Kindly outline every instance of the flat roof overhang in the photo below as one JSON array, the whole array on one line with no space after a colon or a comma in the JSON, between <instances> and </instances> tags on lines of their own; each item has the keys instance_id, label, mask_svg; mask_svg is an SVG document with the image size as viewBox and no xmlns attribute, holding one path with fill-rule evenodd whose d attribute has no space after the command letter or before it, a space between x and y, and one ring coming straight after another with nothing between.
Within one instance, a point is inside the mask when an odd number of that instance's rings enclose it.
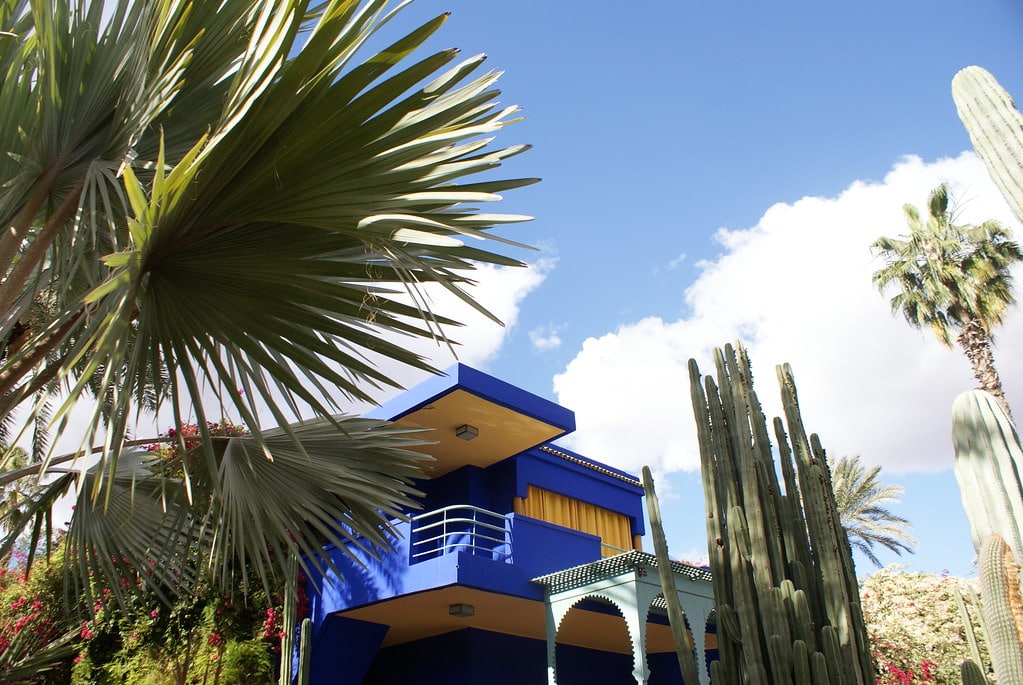
<instances>
[{"instance_id":1,"label":"flat roof overhang","mask_svg":"<svg viewBox=\"0 0 1023 685\"><path fill-rule=\"evenodd\" d=\"M368 414L373 417L391 420L402 426L429 429L422 438L436 442L416 449L436 458L434 463L423 465L428 477L437 477L467 465L486 467L573 431L575 427L575 413L557 404L464 365L456 364L443 375L430 378ZM465 425L474 427L478 434L469 441L456 436L456 429Z\"/></svg>"},{"instance_id":2,"label":"flat roof overhang","mask_svg":"<svg viewBox=\"0 0 1023 685\"><path fill-rule=\"evenodd\" d=\"M471 627L478 629L540 640L546 640L546 611L544 602L455 585L403 596L337 613L340 617L357 619L390 626L381 647L388 647ZM582 606L577 606L568 613L559 630L557 638L558 643L623 654L632 654L632 648L623 618L616 612L591 611ZM650 621L647 628L647 653L671 652L675 649L669 625ZM454 604L472 605L474 615L464 617L452 616L448 608Z\"/></svg>"}]
</instances>

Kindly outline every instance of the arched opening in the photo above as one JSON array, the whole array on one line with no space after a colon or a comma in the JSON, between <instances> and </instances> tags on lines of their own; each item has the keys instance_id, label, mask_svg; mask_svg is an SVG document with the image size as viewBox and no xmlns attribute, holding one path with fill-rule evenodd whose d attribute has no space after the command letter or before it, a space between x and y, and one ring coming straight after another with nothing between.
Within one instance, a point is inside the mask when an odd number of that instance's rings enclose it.
<instances>
[{"instance_id":1,"label":"arched opening","mask_svg":"<svg viewBox=\"0 0 1023 685\"><path fill-rule=\"evenodd\" d=\"M602 598L589 597L575 604L568 612L558 628L555 646L557 685L590 685L597 683L612 685L635 685L632 642L621 610L612 603Z\"/></svg>"},{"instance_id":2,"label":"arched opening","mask_svg":"<svg viewBox=\"0 0 1023 685\"><path fill-rule=\"evenodd\" d=\"M668 618L666 603L662 594L657 597L651 605L646 618L646 654L650 674L649 685L680 685L684 683L679 665L673 636ZM688 616L685 616L686 631L693 637Z\"/></svg>"},{"instance_id":3,"label":"arched opening","mask_svg":"<svg viewBox=\"0 0 1023 685\"><path fill-rule=\"evenodd\" d=\"M709 613L705 627L704 643L705 655L705 662L704 666L709 674L710 670L710 663L719 659L718 646L717 631L716 608Z\"/></svg>"}]
</instances>

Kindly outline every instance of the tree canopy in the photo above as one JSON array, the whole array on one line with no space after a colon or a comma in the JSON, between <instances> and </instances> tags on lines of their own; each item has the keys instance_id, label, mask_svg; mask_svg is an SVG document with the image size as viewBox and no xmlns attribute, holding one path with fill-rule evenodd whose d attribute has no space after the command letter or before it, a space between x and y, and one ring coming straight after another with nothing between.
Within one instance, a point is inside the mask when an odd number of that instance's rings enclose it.
<instances>
[{"instance_id":1,"label":"tree canopy","mask_svg":"<svg viewBox=\"0 0 1023 685\"><path fill-rule=\"evenodd\" d=\"M897 238L881 237L872 244L873 250L885 260L885 266L873 274L873 283L883 292L891 286L898 290L890 301L893 313L901 312L907 321L916 328L928 327L942 344L950 347L957 342L969 359L980 388L996 396L1005 409L1009 411L994 363L991 347L993 329L1000 325L1008 309L1014 302L1011 267L1023 259L1023 254L1008 228L995 221L986 221L978 226L956 224L947 185L942 183L929 195L926 220L922 219L918 209L909 203L903 209L911 233Z\"/></svg>"}]
</instances>

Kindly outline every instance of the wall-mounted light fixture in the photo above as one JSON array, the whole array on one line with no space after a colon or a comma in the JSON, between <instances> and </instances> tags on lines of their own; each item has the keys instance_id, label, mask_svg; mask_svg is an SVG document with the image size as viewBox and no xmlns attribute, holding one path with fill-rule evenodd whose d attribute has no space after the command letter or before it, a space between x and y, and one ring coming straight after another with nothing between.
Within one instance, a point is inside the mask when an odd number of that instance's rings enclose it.
<instances>
[{"instance_id":1,"label":"wall-mounted light fixture","mask_svg":"<svg viewBox=\"0 0 1023 685\"><path fill-rule=\"evenodd\" d=\"M479 430L474 426L466 424L457 427L455 430L456 437L468 441L472 440L479 435Z\"/></svg>"},{"instance_id":2,"label":"wall-mounted light fixture","mask_svg":"<svg viewBox=\"0 0 1023 685\"><path fill-rule=\"evenodd\" d=\"M462 618L474 616L475 611L473 605L459 603L461 604L453 604L449 605L449 615Z\"/></svg>"}]
</instances>

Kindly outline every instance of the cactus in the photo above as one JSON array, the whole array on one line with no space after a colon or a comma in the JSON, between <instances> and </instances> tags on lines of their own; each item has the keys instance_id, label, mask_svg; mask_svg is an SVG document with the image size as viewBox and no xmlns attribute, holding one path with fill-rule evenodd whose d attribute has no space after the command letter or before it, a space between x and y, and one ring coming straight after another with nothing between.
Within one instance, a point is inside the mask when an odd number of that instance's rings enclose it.
<instances>
[{"instance_id":1,"label":"cactus","mask_svg":"<svg viewBox=\"0 0 1023 685\"><path fill-rule=\"evenodd\" d=\"M642 470L643 484L647 502L648 512L662 590L667 607L669 620L683 681L687 683L699 683L699 678L694 653L694 645L685 624L685 616L675 587L673 574L662 524L658 499L655 490L652 476L649 467L644 466Z\"/></svg>"},{"instance_id":2,"label":"cactus","mask_svg":"<svg viewBox=\"0 0 1023 685\"><path fill-rule=\"evenodd\" d=\"M958 586L954 586L954 594L960 619L963 623L966 637L971 656L970 658L979 668L979 664L983 663L981 656L972 618L967 608L964 600Z\"/></svg>"},{"instance_id":3,"label":"cactus","mask_svg":"<svg viewBox=\"0 0 1023 685\"><path fill-rule=\"evenodd\" d=\"M990 174L1017 218L1023 222L1023 116L1016 108L1011 98L990 73L978 66L969 66L957 73L952 82L952 92L959 116L968 132L975 150L985 163Z\"/></svg>"},{"instance_id":4,"label":"cactus","mask_svg":"<svg viewBox=\"0 0 1023 685\"><path fill-rule=\"evenodd\" d=\"M994 397L984 391L972 390L959 394L953 405L953 428L952 435L955 452L955 473L959 486L964 508L970 521L973 543L978 552L988 536L997 534L1004 538L1018 559L1023 548L1020 524L1023 519L1023 484L1019 478L1023 465L1023 449L1013 424Z\"/></svg>"},{"instance_id":5,"label":"cactus","mask_svg":"<svg viewBox=\"0 0 1023 685\"><path fill-rule=\"evenodd\" d=\"M1014 425L994 397L983 391L971 390L957 397L953 406L953 441L955 448L955 471L964 507L970 522L973 541L980 558L984 625L995 673L1001 682L1023 682L1023 597L1018 564L1023 546L1020 524L1023 519L1023 484L1020 479L1020 469L1023 465L1023 449Z\"/></svg>"},{"instance_id":6,"label":"cactus","mask_svg":"<svg viewBox=\"0 0 1023 685\"><path fill-rule=\"evenodd\" d=\"M301 623L297 680L296 685L308 685L310 676L310 664L312 644L312 623L309 618L305 618Z\"/></svg>"},{"instance_id":7,"label":"cactus","mask_svg":"<svg viewBox=\"0 0 1023 685\"><path fill-rule=\"evenodd\" d=\"M965 659L961 665L961 679L962 685L988 685L988 681L984 675L979 665L971 659Z\"/></svg>"},{"instance_id":8,"label":"cactus","mask_svg":"<svg viewBox=\"0 0 1023 685\"><path fill-rule=\"evenodd\" d=\"M1019 577L1019 567L1011 550L1002 537L992 533L981 546L980 567L984 623L993 666L1000 683L1023 683L1023 601L1020 594Z\"/></svg>"},{"instance_id":9,"label":"cactus","mask_svg":"<svg viewBox=\"0 0 1023 685\"><path fill-rule=\"evenodd\" d=\"M698 432L707 511L708 543L718 621L719 662L711 665L715 682L760 684L779 683L813 683L874 684L874 674L866 633L858 603L858 592L849 543L837 515L825 454L815 434L807 438L801 419L794 382L788 365L777 368L786 420L775 419L774 426L784 486L777 479L766 420L752 385L749 360L741 345L715 351L716 378L702 378L695 362L690 360L691 391Z\"/></svg>"},{"instance_id":10,"label":"cactus","mask_svg":"<svg viewBox=\"0 0 1023 685\"><path fill-rule=\"evenodd\" d=\"M293 668L294 642L297 617L297 571L298 567L297 554L293 551L289 553L285 583L282 623L281 650L279 685L291 685L293 678Z\"/></svg>"}]
</instances>

